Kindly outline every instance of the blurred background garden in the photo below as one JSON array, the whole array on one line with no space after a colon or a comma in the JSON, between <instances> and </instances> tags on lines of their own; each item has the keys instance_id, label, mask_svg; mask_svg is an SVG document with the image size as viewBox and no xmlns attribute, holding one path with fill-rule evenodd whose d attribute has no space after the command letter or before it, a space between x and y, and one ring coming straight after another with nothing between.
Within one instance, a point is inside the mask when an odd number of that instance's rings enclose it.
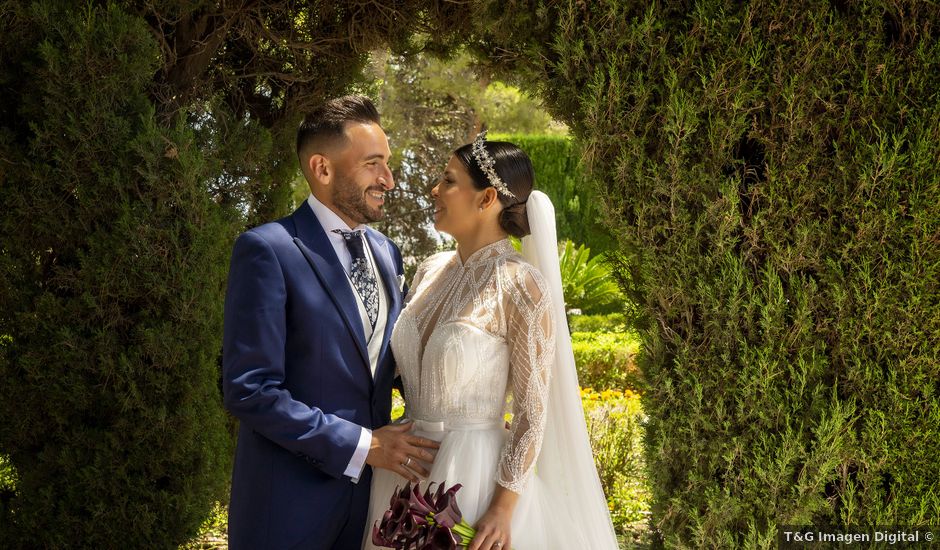
<instances>
[{"instance_id":1,"label":"blurred background garden","mask_svg":"<svg viewBox=\"0 0 940 550\"><path fill-rule=\"evenodd\" d=\"M396 188L387 201L388 218L376 226L401 245L409 277L422 257L453 245L428 225L428 192L454 148L470 140L485 122L492 138L514 141L532 156L539 186L555 202L568 319L597 466L622 548L775 548L782 525L828 528L940 525L940 8L918 0L803 1L429 0L231 2L0 0L0 407L0 546L7 548L224 548L228 486L234 449L234 421L221 407L219 362L225 280L232 243L238 232L289 212L308 195L292 150L298 121L314 104L349 92L375 98L393 149Z\"/></svg>"}]
</instances>

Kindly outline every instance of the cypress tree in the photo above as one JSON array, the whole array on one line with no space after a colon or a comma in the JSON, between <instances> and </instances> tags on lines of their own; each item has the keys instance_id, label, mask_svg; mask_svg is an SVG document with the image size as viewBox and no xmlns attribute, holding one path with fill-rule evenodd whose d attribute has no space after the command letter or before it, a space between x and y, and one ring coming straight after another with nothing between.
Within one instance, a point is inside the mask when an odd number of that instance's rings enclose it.
<instances>
[{"instance_id":1,"label":"cypress tree","mask_svg":"<svg viewBox=\"0 0 940 550\"><path fill-rule=\"evenodd\" d=\"M1 331L8 339L2 347L0 449L9 453L17 474L16 493L1 521L5 547L172 547L189 538L213 501L223 495L232 450L219 397L216 366L220 325L217 296L224 290L225 241L234 228L203 186L209 166L182 120L168 127L159 125L147 92L159 58L154 39L142 21L112 6L67 13L49 4L34 4L27 16L37 39L25 52L14 81L7 72L5 101L17 106L16 119L4 117L3 156L8 162L0 187L3 204L3 278L12 288L5 289Z\"/></svg>"},{"instance_id":2,"label":"cypress tree","mask_svg":"<svg viewBox=\"0 0 940 550\"><path fill-rule=\"evenodd\" d=\"M476 12L479 51L495 70L515 74L538 92L585 146L585 156L614 219L610 228L618 240L620 278L644 313L638 321L644 335L648 460L654 493L653 525L661 531L659 542L671 547L774 547L779 526L926 525L940 517L940 473L936 451L940 446L940 314L940 158L940 12L928 3L914 1L810 2L663 1L644 6L628 1L572 2L514 2L517 13L503 13L497 2L481 2Z\"/></svg>"},{"instance_id":3,"label":"cypress tree","mask_svg":"<svg viewBox=\"0 0 940 550\"><path fill-rule=\"evenodd\" d=\"M193 536L215 500L224 500L233 451L229 423L220 402L218 361L226 270L233 239L245 227L285 214L290 202L290 182L297 169L291 142L300 116L313 104L363 86L361 72L370 48L393 43L407 49L410 35L424 24L422 2L402 2L368 19L357 5L284 2L224 4L213 2L40 2L0 1L0 229L0 455L4 455L0 496L0 538L4 547L175 548ZM447 6L429 14L446 20Z\"/></svg>"}]
</instances>

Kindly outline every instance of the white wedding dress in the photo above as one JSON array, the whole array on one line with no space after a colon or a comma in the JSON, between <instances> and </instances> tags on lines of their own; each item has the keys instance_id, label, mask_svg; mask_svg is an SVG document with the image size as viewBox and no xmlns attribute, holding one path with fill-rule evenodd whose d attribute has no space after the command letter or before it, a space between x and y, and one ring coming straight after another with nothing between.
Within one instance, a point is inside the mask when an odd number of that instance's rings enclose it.
<instances>
[{"instance_id":1,"label":"white wedding dress","mask_svg":"<svg viewBox=\"0 0 940 550\"><path fill-rule=\"evenodd\" d=\"M554 456L556 464L585 469L594 507L583 505L580 487L570 488L555 478L575 473L558 468L548 468L553 478L544 477L539 458L552 404L550 389L556 353L557 311L545 277L516 251L507 239L481 248L463 262L454 251L434 255L420 265L408 296L408 301L392 332L391 343L403 384L406 407L404 418L414 422L414 434L441 442L424 489L428 482L462 485L456 500L464 518L473 526L488 507L497 484L519 494L511 525L511 543L514 550L579 549L605 550L618 548L587 443L588 464ZM408 480L389 470L375 469L373 475L369 514L363 548L378 548L371 544L371 527L380 520L396 487L403 487ZM513 413L509 430L505 427L504 413ZM583 429L583 415L574 422Z\"/></svg>"}]
</instances>

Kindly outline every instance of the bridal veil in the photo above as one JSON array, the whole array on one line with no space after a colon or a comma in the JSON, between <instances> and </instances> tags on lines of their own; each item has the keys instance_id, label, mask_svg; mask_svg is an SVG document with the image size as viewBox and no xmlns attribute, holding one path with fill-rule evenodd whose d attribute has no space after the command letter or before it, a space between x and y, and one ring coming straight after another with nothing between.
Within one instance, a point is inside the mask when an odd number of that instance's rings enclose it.
<instances>
[{"instance_id":1,"label":"bridal veil","mask_svg":"<svg viewBox=\"0 0 940 550\"><path fill-rule=\"evenodd\" d=\"M616 550L618 546L607 504L595 465L586 427L569 331L567 324L559 261L554 208L549 198L541 191L533 191L528 198L526 206L531 235L522 239L522 255L541 272L549 286L556 327L556 339L555 360L550 383L547 418L542 446L536 466L537 474L550 491L553 501L585 537L585 547L594 550Z\"/></svg>"}]
</instances>

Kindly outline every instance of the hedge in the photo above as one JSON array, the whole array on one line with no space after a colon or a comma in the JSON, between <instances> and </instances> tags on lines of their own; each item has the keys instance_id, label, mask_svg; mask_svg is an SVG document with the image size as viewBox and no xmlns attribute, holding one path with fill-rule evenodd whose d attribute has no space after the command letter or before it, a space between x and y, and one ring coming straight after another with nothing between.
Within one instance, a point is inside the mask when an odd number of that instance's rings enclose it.
<instances>
[{"instance_id":1,"label":"hedge","mask_svg":"<svg viewBox=\"0 0 940 550\"><path fill-rule=\"evenodd\" d=\"M592 388L597 390L612 389L641 391L643 387L642 379L636 365L636 359L639 352L640 343L636 336L628 333L594 332L575 332L571 334L573 350L581 388Z\"/></svg>"},{"instance_id":2,"label":"hedge","mask_svg":"<svg viewBox=\"0 0 940 550\"><path fill-rule=\"evenodd\" d=\"M640 310L648 451L658 543L671 547L774 548L781 525L852 527L876 525L927 525L940 517L940 281L940 94L940 12L934 3L909 0L727 2L723 0L639 2L521 2L507 14L490 0L478 12L478 51L496 74L508 75L536 93L572 129L612 216L620 262L617 272Z\"/></svg>"},{"instance_id":3,"label":"hedge","mask_svg":"<svg viewBox=\"0 0 940 550\"><path fill-rule=\"evenodd\" d=\"M585 315L570 315L568 318L569 329L571 333L584 332L626 332L626 319L623 313L613 313L609 314Z\"/></svg>"},{"instance_id":4,"label":"hedge","mask_svg":"<svg viewBox=\"0 0 940 550\"><path fill-rule=\"evenodd\" d=\"M7 455L16 479L6 483L0 515L0 539L4 548L175 548L194 534L214 501L225 498L233 449L219 393L217 363L228 239L236 229L205 191L210 168L182 120L162 127L147 95L159 58L158 46L144 21L112 6L75 11L36 3L20 13L17 56L5 58L1 75L4 100L0 150L5 166L0 181L2 244L0 279L4 281L0 333L7 336L0 351L0 454ZM13 36L4 35L5 54Z\"/></svg>"}]
</instances>

